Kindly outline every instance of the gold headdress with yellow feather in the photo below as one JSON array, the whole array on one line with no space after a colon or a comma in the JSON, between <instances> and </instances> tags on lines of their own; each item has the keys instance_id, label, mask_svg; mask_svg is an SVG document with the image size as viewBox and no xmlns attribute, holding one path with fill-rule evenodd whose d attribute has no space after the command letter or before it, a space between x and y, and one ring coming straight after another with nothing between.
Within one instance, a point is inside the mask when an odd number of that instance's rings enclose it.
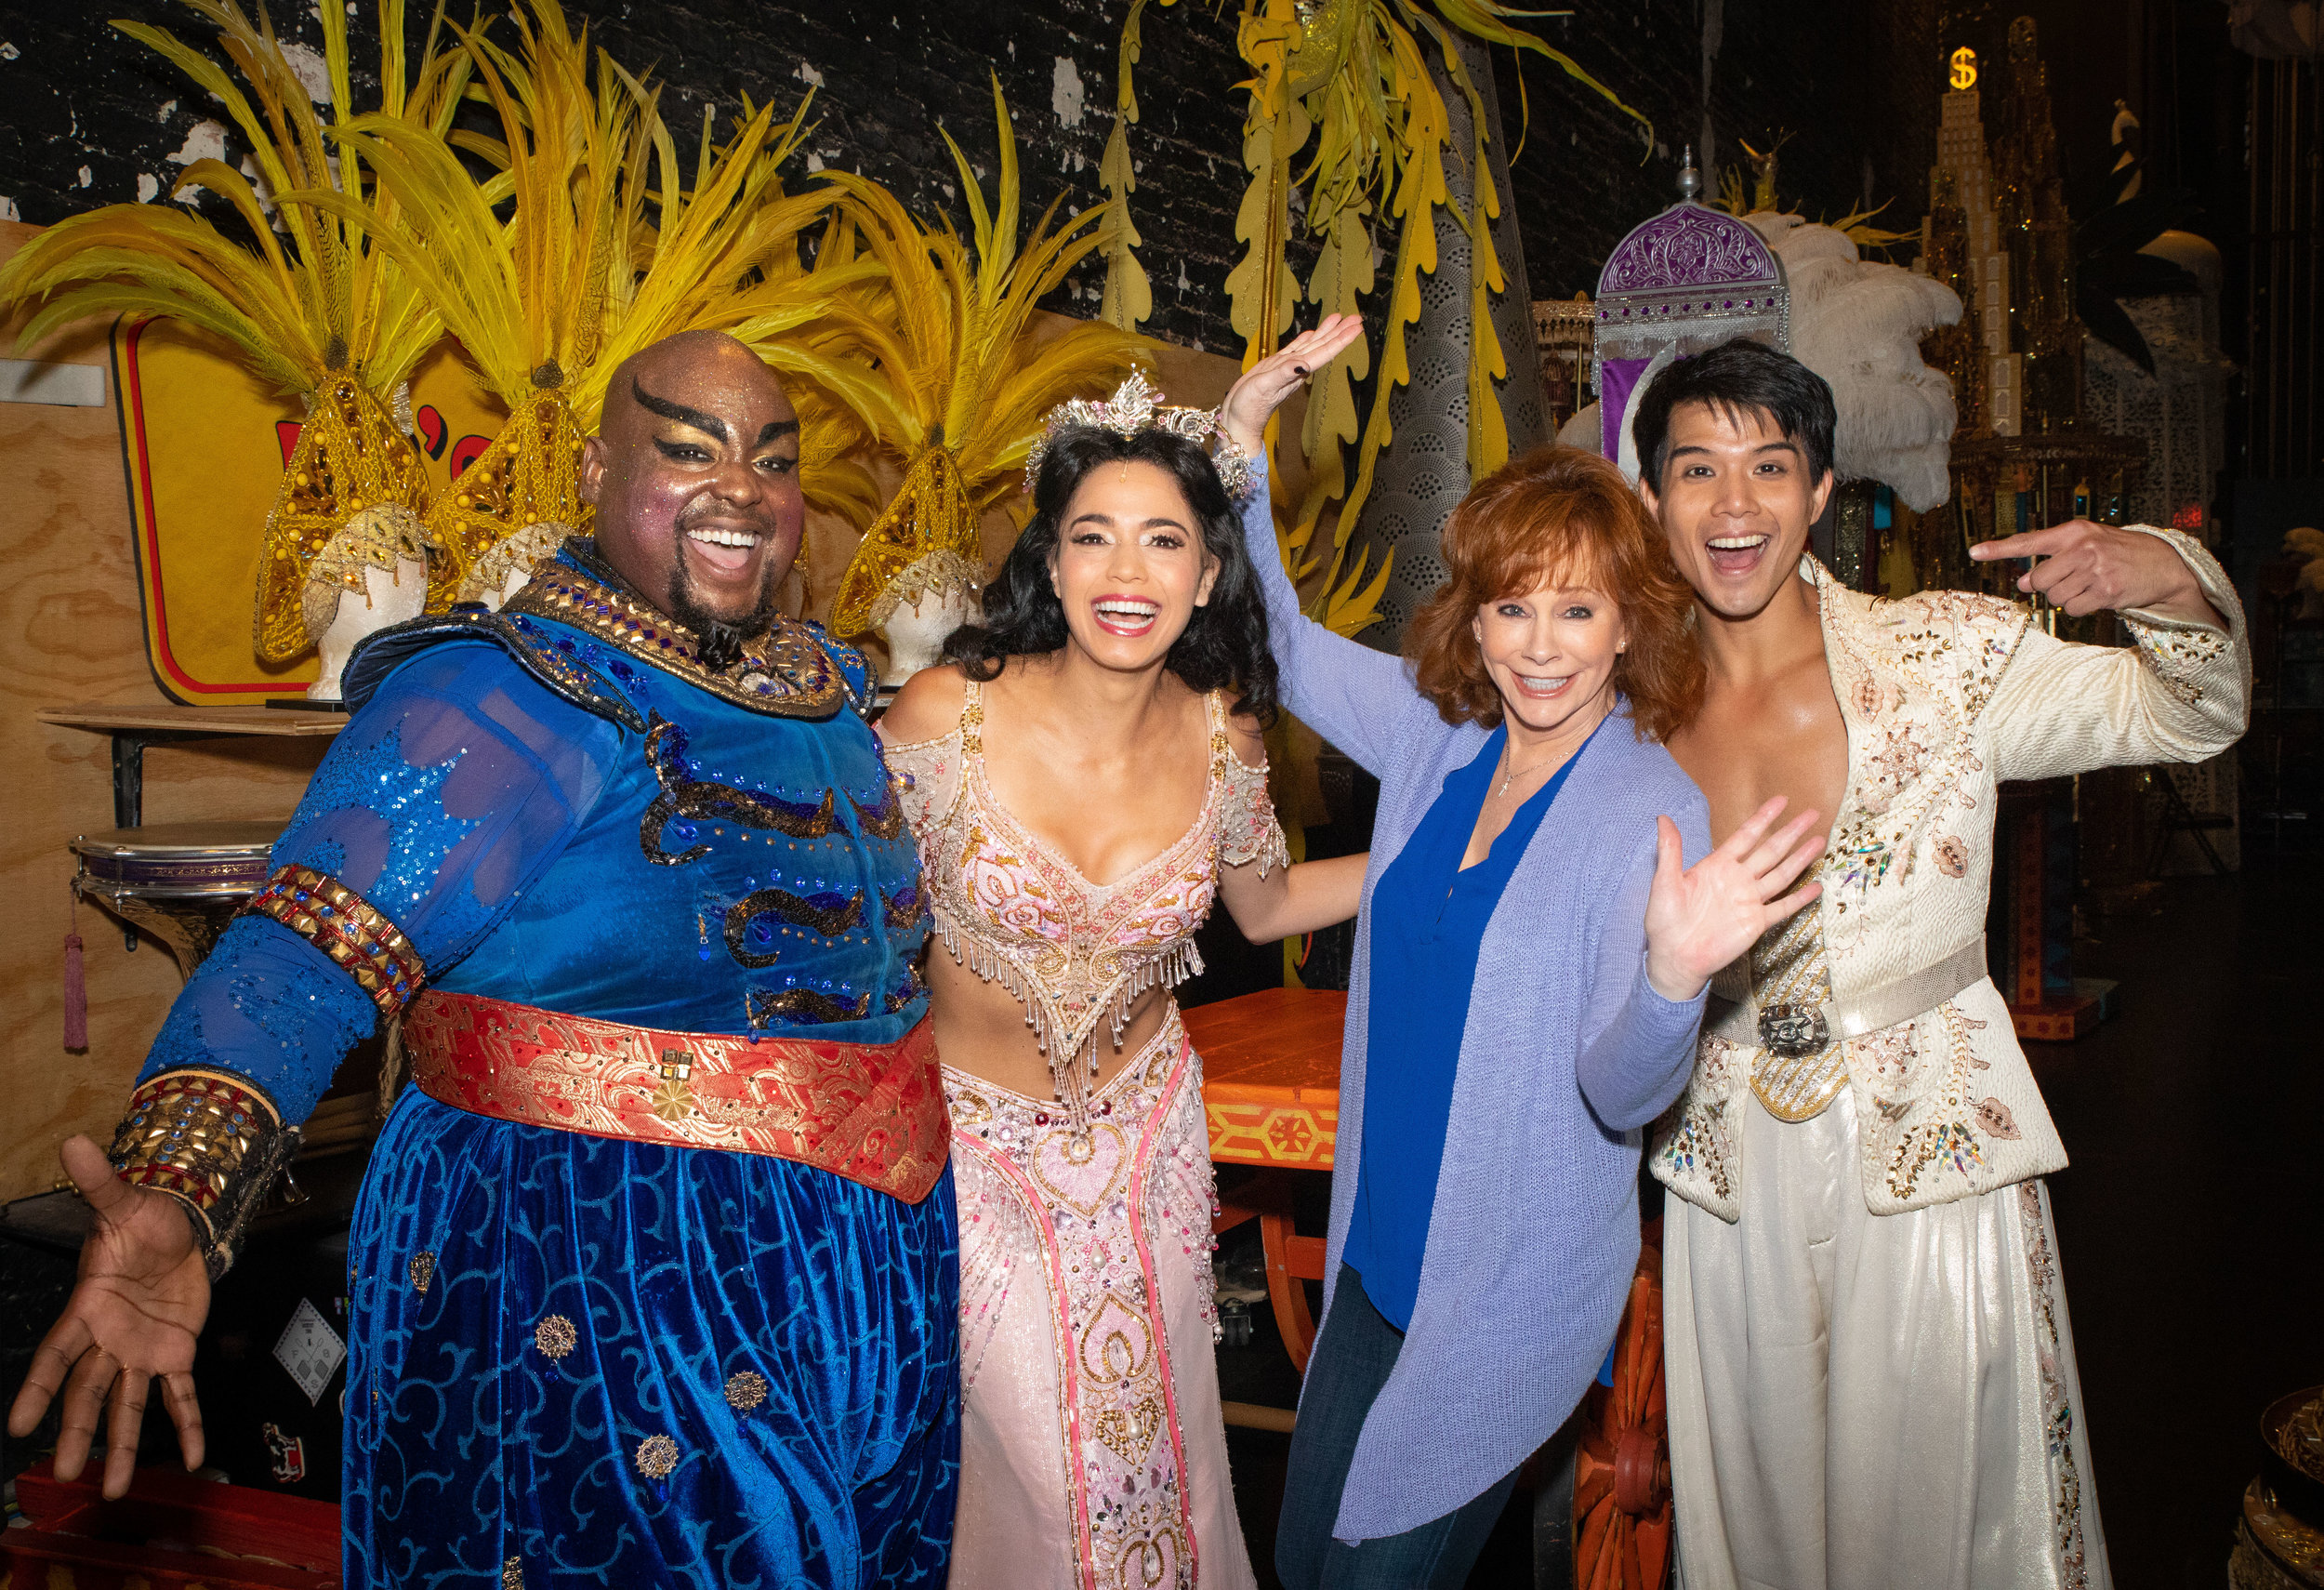
<instances>
[{"instance_id":1,"label":"gold headdress with yellow feather","mask_svg":"<svg viewBox=\"0 0 2324 1590\"><path fill-rule=\"evenodd\" d=\"M680 331L714 328L734 335L783 374L801 417L808 502L863 522L874 509L869 478L837 457L871 430L866 410L875 394L845 336L821 325L839 300L878 278L878 263L825 248L812 270L798 262L797 234L832 207L829 195L785 195L776 170L808 131L803 107L786 126L748 104L731 141L715 146L706 124L691 192L653 88L599 52L593 87L586 33L571 30L555 0L530 0L516 15L521 47L509 51L473 33L460 35L507 136L497 141L459 131L449 140L496 168L487 182L473 182L445 142L412 139L403 127L363 120L341 135L403 202L410 221L382 243L403 260L510 416L498 437L433 508L429 529L439 558L430 580L432 604L482 594L588 523L578 483L581 442L600 419L610 376L624 358ZM494 207L512 197L514 212L504 221Z\"/></svg>"},{"instance_id":2,"label":"gold headdress with yellow feather","mask_svg":"<svg viewBox=\"0 0 2324 1590\"><path fill-rule=\"evenodd\" d=\"M112 25L167 58L224 107L249 143L261 189L217 158L193 161L173 192L207 188L232 205L257 246L231 242L201 215L160 205L112 205L62 221L30 243L0 271L0 303L42 300L21 338L29 345L63 322L96 313L171 317L223 341L261 378L307 398L310 409L267 522L254 614L254 649L270 665L288 662L309 648L341 589L363 590L363 569L420 558L420 522L429 498L417 452L390 416L387 401L442 331L434 309L375 240L392 219L392 202L366 192L363 168L351 163L335 172L310 95L284 56L262 10L255 25L231 0L184 0L219 31L219 43L248 88L165 30L126 21ZM406 71L403 0L380 0L381 107L371 118L441 139L461 97L468 68L457 51L438 52L433 29L416 76ZM327 5L319 9L335 114L344 126L352 97L344 9ZM271 211L259 193L327 189L340 201L334 215L283 202Z\"/></svg>"},{"instance_id":3,"label":"gold headdress with yellow feather","mask_svg":"<svg viewBox=\"0 0 2324 1590\"><path fill-rule=\"evenodd\" d=\"M887 286L877 298L839 317L878 362L880 440L904 457L905 484L869 530L842 579L830 625L842 637L867 632L890 581L939 550L981 568L980 519L1017 489L1019 470L1040 431L1040 417L1062 398L1102 391L1121 379L1150 340L1101 322L1077 323L1054 338L1033 334L1034 309L1102 240L1094 225L1106 212L1095 208L1059 226L1053 203L1020 247L1018 164L1012 124L996 75L993 86L1000 159L997 207L989 206L971 161L947 133L943 135L958 169L973 225L974 257L947 219L925 228L887 189L857 175L832 172L863 249L885 268Z\"/></svg>"}]
</instances>

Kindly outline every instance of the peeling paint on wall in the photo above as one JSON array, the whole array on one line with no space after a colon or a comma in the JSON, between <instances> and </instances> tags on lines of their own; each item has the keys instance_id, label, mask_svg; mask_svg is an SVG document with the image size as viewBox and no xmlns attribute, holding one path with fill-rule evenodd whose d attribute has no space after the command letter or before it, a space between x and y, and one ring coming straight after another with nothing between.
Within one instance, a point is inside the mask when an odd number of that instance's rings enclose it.
<instances>
[{"instance_id":1,"label":"peeling paint on wall","mask_svg":"<svg viewBox=\"0 0 2324 1590\"><path fill-rule=\"evenodd\" d=\"M282 46L287 63L305 89L313 104L327 106L333 101L328 66L323 55L311 46L302 44L285 42Z\"/></svg>"},{"instance_id":2,"label":"peeling paint on wall","mask_svg":"<svg viewBox=\"0 0 2324 1590\"><path fill-rule=\"evenodd\" d=\"M180 148L165 157L171 163L188 166L201 159L225 160L226 127L219 122L205 119L190 128Z\"/></svg>"},{"instance_id":3,"label":"peeling paint on wall","mask_svg":"<svg viewBox=\"0 0 2324 1590\"><path fill-rule=\"evenodd\" d=\"M1052 75L1052 108L1062 127L1073 128L1080 126L1084 118L1085 94L1083 82L1072 59L1061 56L1055 59Z\"/></svg>"}]
</instances>

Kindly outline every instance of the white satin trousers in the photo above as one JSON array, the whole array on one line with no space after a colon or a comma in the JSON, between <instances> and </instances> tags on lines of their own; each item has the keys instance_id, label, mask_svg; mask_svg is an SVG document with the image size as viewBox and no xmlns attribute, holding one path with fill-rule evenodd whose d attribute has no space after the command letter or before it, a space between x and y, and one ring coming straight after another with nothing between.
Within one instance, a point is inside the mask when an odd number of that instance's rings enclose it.
<instances>
[{"instance_id":1,"label":"white satin trousers","mask_svg":"<svg viewBox=\"0 0 2324 1590\"><path fill-rule=\"evenodd\" d=\"M1866 1208L1853 1096L1845 1090L1826 1111L1802 1123L1776 1120L1750 1093L1742 1094L1740 1219L1733 1226L1673 1196L1667 1203L1664 1275L1669 1413L1683 1590L2111 1590L2047 1193L2038 1180L1901 1214L1874 1216Z\"/></svg>"}]
</instances>

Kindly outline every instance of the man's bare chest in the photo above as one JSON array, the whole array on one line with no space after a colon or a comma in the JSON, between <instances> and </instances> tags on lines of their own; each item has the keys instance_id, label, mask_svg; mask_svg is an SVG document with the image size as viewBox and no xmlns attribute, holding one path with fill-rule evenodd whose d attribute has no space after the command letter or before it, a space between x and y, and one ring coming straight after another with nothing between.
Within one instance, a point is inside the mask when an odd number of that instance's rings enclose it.
<instances>
[{"instance_id":1,"label":"man's bare chest","mask_svg":"<svg viewBox=\"0 0 2324 1590\"><path fill-rule=\"evenodd\" d=\"M1767 801L1779 795L1785 799L1787 818L1811 807L1821 815L1820 827L1829 832L1845 797L1848 775L1848 734L1826 669L1793 670L1781 679L1752 689L1712 688L1696 722L1670 745L1673 755L1704 793L1710 808L1713 842L1722 842Z\"/></svg>"}]
</instances>

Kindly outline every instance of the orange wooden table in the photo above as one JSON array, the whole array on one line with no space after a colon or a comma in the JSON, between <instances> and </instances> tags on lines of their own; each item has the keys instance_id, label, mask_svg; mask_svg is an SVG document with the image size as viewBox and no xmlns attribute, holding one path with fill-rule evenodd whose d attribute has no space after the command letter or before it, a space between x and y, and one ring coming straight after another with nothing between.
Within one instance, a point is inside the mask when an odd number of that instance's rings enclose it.
<instances>
[{"instance_id":1,"label":"orange wooden table","mask_svg":"<svg viewBox=\"0 0 2324 1590\"><path fill-rule=\"evenodd\" d=\"M1261 1166L1263 1172L1222 1198L1214 1235L1255 1218L1260 1222L1272 1309L1287 1352L1303 1374L1315 1329L1301 1281L1324 1279L1325 1240L1295 1233L1287 1170L1329 1171L1336 1140L1340 1046L1348 997L1343 992L1274 988L1186 1010L1182 1018L1202 1063L1210 1159L1215 1162Z\"/></svg>"}]
</instances>

